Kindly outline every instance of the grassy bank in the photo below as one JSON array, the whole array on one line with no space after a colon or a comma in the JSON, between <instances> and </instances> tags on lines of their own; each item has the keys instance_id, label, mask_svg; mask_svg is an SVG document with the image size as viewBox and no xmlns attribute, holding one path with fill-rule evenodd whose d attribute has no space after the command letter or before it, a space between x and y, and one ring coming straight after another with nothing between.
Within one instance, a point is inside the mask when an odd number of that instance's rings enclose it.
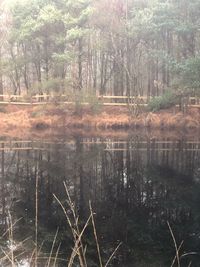
<instances>
[{"instance_id":1,"label":"grassy bank","mask_svg":"<svg viewBox=\"0 0 200 267\"><path fill-rule=\"evenodd\" d=\"M9 105L0 107L0 129L2 134L10 134L14 132L23 135L23 132L32 131L40 133L46 131L59 130L64 128L69 129L87 129L87 131L112 130L135 129L170 130L175 130L184 131L191 130L198 131L200 128L200 109L196 108L190 108L187 114L183 114L176 109L175 108L163 110L158 112L143 112L137 116L132 116L127 107L102 107L101 111L95 112L90 108L85 106L78 109L72 106L61 106L52 104L50 105L46 105L33 107L29 106L27 107L13 106Z\"/></svg>"}]
</instances>

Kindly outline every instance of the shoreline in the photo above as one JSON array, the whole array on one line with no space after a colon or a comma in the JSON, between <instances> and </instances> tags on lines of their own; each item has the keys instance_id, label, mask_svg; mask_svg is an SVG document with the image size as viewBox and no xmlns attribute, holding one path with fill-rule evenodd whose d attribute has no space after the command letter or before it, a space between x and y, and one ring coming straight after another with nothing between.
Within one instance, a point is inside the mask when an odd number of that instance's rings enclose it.
<instances>
[{"instance_id":1,"label":"shoreline","mask_svg":"<svg viewBox=\"0 0 200 267\"><path fill-rule=\"evenodd\" d=\"M58 135L62 132L66 132L76 134L76 132L82 133L83 137L86 133L93 135L105 135L105 132L115 132L110 135L118 136L120 132L127 132L128 136L132 132L158 132L163 134L175 132L179 135L187 135L198 136L200 131L200 109L196 108L190 108L187 114L185 115L174 108L153 113L151 112L143 112L137 116L131 116L127 107L104 107L99 113L95 113L88 107L82 107L79 113L75 110L73 106L62 106L51 104L50 105L33 107L23 107L7 105L6 107L0 107L0 130L2 136L14 136L18 137L32 134L36 136L53 135Z\"/></svg>"}]
</instances>

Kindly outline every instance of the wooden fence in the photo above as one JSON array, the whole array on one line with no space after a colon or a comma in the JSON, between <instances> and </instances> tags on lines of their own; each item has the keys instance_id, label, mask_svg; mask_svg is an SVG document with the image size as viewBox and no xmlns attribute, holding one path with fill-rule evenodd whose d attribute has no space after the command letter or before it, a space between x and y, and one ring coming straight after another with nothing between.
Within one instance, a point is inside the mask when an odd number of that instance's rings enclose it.
<instances>
[{"instance_id":1,"label":"wooden fence","mask_svg":"<svg viewBox=\"0 0 200 267\"><path fill-rule=\"evenodd\" d=\"M50 103L54 103L73 104L77 102L77 101L84 105L86 105L90 104L95 101L97 101L103 105L106 106L125 106L130 105L147 106L149 102L153 97L141 96L134 97L122 96L106 96L104 95L95 97L91 96L92 97L88 96L82 98L77 95L55 95L45 94L41 95L37 94L33 96L10 95L0 95L0 104L26 105L42 105ZM190 106L195 107L200 107L200 98L198 97L188 97L187 102Z\"/></svg>"},{"instance_id":2,"label":"wooden fence","mask_svg":"<svg viewBox=\"0 0 200 267\"><path fill-rule=\"evenodd\" d=\"M185 142L177 141L162 140L140 141L135 141L137 142L132 141L126 142L128 141L102 141L94 140L92 141L87 140L80 142L86 149L93 145L103 145L103 149L106 151L126 151L128 146L129 151L145 151L149 150L160 151L198 151L200 154L200 141L183 141ZM37 141L25 140L17 141L0 141L0 151L10 152L15 151L27 151L32 150L47 151L51 151L56 144L59 150L64 150L68 149L75 150L76 148L76 143L74 140L61 142L58 141L52 142L48 140Z\"/></svg>"}]
</instances>

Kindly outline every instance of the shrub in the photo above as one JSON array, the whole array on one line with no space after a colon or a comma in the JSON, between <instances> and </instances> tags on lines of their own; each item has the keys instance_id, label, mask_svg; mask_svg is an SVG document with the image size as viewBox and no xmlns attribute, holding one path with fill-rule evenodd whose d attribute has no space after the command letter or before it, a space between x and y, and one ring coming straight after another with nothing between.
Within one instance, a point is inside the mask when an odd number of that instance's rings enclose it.
<instances>
[{"instance_id":1,"label":"shrub","mask_svg":"<svg viewBox=\"0 0 200 267\"><path fill-rule=\"evenodd\" d=\"M30 113L32 114L30 114L32 118L36 118L44 115L48 113L47 109L46 111L46 106L42 105L40 106L39 106L32 112Z\"/></svg>"},{"instance_id":2,"label":"shrub","mask_svg":"<svg viewBox=\"0 0 200 267\"><path fill-rule=\"evenodd\" d=\"M177 104L178 104L178 98L174 92L169 90L168 89L163 95L158 97L154 97L149 103L148 106L148 110L155 112L156 111L160 111L158 110L169 108Z\"/></svg>"},{"instance_id":3,"label":"shrub","mask_svg":"<svg viewBox=\"0 0 200 267\"><path fill-rule=\"evenodd\" d=\"M85 101L89 103L89 106L93 114L99 114L101 112L102 108L102 103L101 103L96 95L92 94L93 95L90 95L87 97L87 101Z\"/></svg>"},{"instance_id":4,"label":"shrub","mask_svg":"<svg viewBox=\"0 0 200 267\"><path fill-rule=\"evenodd\" d=\"M0 106L0 113L6 113L6 107L4 106Z\"/></svg>"},{"instance_id":5,"label":"shrub","mask_svg":"<svg viewBox=\"0 0 200 267\"><path fill-rule=\"evenodd\" d=\"M76 94L74 95L75 101L75 115L82 116L83 110L83 108L84 96L82 92L78 93L80 94Z\"/></svg>"},{"instance_id":6,"label":"shrub","mask_svg":"<svg viewBox=\"0 0 200 267\"><path fill-rule=\"evenodd\" d=\"M46 81L43 81L42 85L43 91L47 93L52 92L58 94L62 93L63 88L64 84L63 80L58 78L53 78L55 79L50 79Z\"/></svg>"},{"instance_id":7,"label":"shrub","mask_svg":"<svg viewBox=\"0 0 200 267\"><path fill-rule=\"evenodd\" d=\"M75 114L81 116L83 111L83 108L84 104L88 104L88 106L91 110L93 114L99 114L101 112L102 108L102 104L99 100L97 96L91 93L92 94L86 94L82 92L78 92L80 93L74 95L75 103Z\"/></svg>"},{"instance_id":8,"label":"shrub","mask_svg":"<svg viewBox=\"0 0 200 267\"><path fill-rule=\"evenodd\" d=\"M30 114L31 118L36 118L41 116L45 114L44 112L40 111L34 111Z\"/></svg>"}]
</instances>

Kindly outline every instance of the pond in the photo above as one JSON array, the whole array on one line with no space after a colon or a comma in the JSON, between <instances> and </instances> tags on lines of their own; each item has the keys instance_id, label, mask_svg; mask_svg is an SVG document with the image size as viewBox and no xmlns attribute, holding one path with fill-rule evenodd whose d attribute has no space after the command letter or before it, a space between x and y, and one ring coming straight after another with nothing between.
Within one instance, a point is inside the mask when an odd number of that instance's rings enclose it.
<instances>
[{"instance_id":1,"label":"pond","mask_svg":"<svg viewBox=\"0 0 200 267\"><path fill-rule=\"evenodd\" d=\"M171 266L173 259L175 260L174 266L178 266L175 258L176 252L174 238L180 255L179 260L181 266L200 266L200 138L151 138L136 134L127 138L85 137L78 136L44 140L18 140L1 138L0 145L0 164L1 170L0 191L0 222L2 257L1 266L66 266L74 245L72 229L76 229L76 221L73 221L73 213L69 205L69 198L78 219L80 233L91 214L89 204L90 202L93 216L89 221L83 234L81 246L86 247L86 258L89 267L101 266L99 262L95 238L96 232L100 251L103 267L116 248L116 250L108 266L130 267L128 266L144 267ZM75 257L74 266L79 266ZM71 229L67 217L71 220ZM92 223L92 218L95 224L95 231ZM10 264L15 259L15 265ZM33 263L29 265L30 258ZM38 258L36 264L36 254Z\"/></svg>"}]
</instances>

